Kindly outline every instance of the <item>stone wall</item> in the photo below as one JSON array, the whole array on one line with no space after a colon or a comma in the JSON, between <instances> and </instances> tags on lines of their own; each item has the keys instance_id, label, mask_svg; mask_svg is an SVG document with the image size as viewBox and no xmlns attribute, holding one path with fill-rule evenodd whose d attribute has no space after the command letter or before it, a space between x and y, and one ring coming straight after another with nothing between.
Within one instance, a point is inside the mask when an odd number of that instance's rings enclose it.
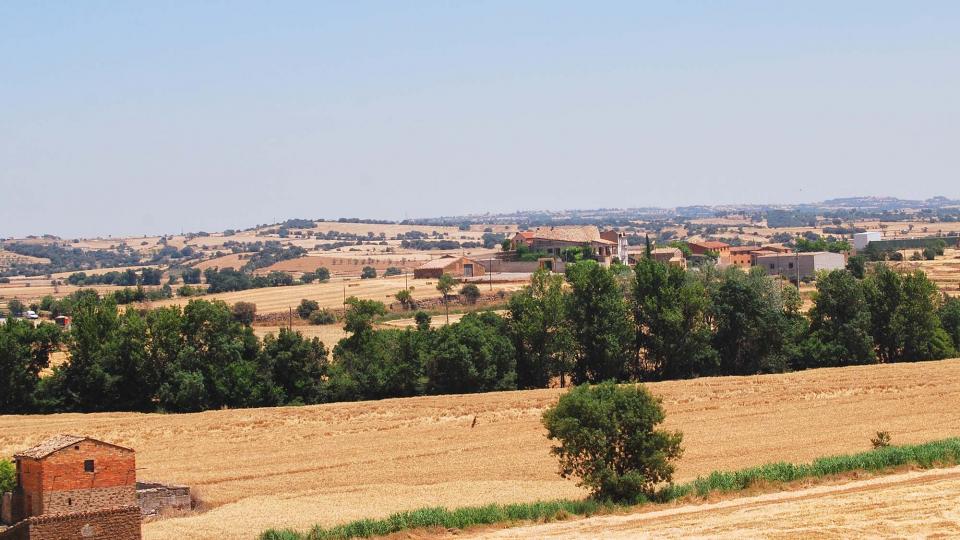
<instances>
[{"instance_id":1,"label":"stone wall","mask_svg":"<svg viewBox=\"0 0 960 540\"><path fill-rule=\"evenodd\" d=\"M13 515L13 497L12 493L9 492L1 494L0 499L0 524L11 524L14 522Z\"/></svg>"},{"instance_id":2,"label":"stone wall","mask_svg":"<svg viewBox=\"0 0 960 540\"><path fill-rule=\"evenodd\" d=\"M136 505L137 501L136 491L132 485L71 490L65 491L53 491L43 493L43 505L44 513L67 513L105 508L112 508Z\"/></svg>"},{"instance_id":3,"label":"stone wall","mask_svg":"<svg viewBox=\"0 0 960 540\"><path fill-rule=\"evenodd\" d=\"M141 520L140 509L136 506L54 515L47 515L31 517L0 533L0 540L138 540L142 538L140 528Z\"/></svg>"},{"instance_id":4,"label":"stone wall","mask_svg":"<svg viewBox=\"0 0 960 540\"><path fill-rule=\"evenodd\" d=\"M137 482L137 501L143 517L155 516L166 511L187 511L191 509L192 504L189 487L180 485L166 485L155 483L145 483Z\"/></svg>"}]
</instances>

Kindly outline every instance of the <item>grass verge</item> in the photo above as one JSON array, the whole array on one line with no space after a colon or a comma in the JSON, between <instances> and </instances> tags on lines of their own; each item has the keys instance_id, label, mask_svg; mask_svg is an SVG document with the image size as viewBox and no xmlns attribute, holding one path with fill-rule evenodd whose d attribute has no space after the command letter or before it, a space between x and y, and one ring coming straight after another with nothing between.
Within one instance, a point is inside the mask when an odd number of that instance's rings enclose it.
<instances>
[{"instance_id":1,"label":"grass verge","mask_svg":"<svg viewBox=\"0 0 960 540\"><path fill-rule=\"evenodd\" d=\"M960 438L951 438L915 445L889 446L861 453L824 457L807 464L775 463L729 472L717 471L689 482L665 487L654 496L653 501L659 503L693 497L702 498L714 493L727 493L745 490L756 485L781 485L800 480L823 478L856 471L880 472L906 466L914 466L926 469L960 464ZM264 531L259 540L343 540L387 535L406 530L435 527L459 529L498 523L534 522L564 519L571 516L587 516L611 512L631 507L586 499L465 507L452 510L440 507L401 512L380 520L364 519L329 528L317 526L305 533L288 529Z\"/></svg>"}]
</instances>

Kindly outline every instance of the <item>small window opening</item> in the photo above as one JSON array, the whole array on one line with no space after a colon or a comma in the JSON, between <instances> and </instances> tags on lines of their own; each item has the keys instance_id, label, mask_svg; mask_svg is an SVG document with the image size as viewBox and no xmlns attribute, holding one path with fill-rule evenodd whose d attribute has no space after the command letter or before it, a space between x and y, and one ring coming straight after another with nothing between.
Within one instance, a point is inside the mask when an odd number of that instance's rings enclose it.
<instances>
[{"instance_id":1,"label":"small window opening","mask_svg":"<svg viewBox=\"0 0 960 540\"><path fill-rule=\"evenodd\" d=\"M68 498L68 506L72 506L72 498Z\"/></svg>"},{"instance_id":2,"label":"small window opening","mask_svg":"<svg viewBox=\"0 0 960 540\"><path fill-rule=\"evenodd\" d=\"M75 445L77 446L74 446L75 451L76 450L80 450L80 446L79 445Z\"/></svg>"},{"instance_id":3,"label":"small window opening","mask_svg":"<svg viewBox=\"0 0 960 540\"><path fill-rule=\"evenodd\" d=\"M85 460L84 463L84 471L90 473L95 472L94 460Z\"/></svg>"},{"instance_id":4,"label":"small window opening","mask_svg":"<svg viewBox=\"0 0 960 540\"><path fill-rule=\"evenodd\" d=\"M792 263L789 263L788 268L790 268L790 269L794 268L794 263L790 262Z\"/></svg>"}]
</instances>

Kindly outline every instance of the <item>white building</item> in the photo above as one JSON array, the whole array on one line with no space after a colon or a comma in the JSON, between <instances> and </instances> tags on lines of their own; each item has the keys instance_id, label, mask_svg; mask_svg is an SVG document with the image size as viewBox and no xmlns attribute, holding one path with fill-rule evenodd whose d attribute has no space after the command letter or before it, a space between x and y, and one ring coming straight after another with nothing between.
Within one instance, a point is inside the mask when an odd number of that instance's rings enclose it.
<instances>
[{"instance_id":1,"label":"white building","mask_svg":"<svg viewBox=\"0 0 960 540\"><path fill-rule=\"evenodd\" d=\"M866 231L868 232L855 233L853 236L853 240L854 248L858 251L865 249L869 242L882 240L882 231Z\"/></svg>"}]
</instances>

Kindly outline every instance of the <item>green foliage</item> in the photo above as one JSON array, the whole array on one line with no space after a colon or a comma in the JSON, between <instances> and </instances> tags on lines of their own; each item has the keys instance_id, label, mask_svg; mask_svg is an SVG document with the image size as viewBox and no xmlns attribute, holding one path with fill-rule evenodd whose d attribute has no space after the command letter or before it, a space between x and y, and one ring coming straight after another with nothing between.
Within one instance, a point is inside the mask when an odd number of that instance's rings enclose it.
<instances>
[{"instance_id":1,"label":"green foliage","mask_svg":"<svg viewBox=\"0 0 960 540\"><path fill-rule=\"evenodd\" d=\"M572 290L567 299L567 315L577 347L573 373L574 381L578 384L586 382L599 382L611 379L623 380L626 376L632 332L627 304L621 287L611 272L593 261L582 261L567 266L567 277Z\"/></svg>"},{"instance_id":2,"label":"green foliage","mask_svg":"<svg viewBox=\"0 0 960 540\"><path fill-rule=\"evenodd\" d=\"M617 386L610 381L593 387L582 385L561 396L557 404L543 414L543 423L547 430L549 439L559 441L550 451L559 459L562 478L576 477L582 486L588 487L596 498L635 503L643 497L651 497L659 485L671 482L674 467L671 462L682 454L682 434L656 429L666 417L660 402L643 386Z\"/></svg>"},{"instance_id":3,"label":"green foliage","mask_svg":"<svg viewBox=\"0 0 960 540\"><path fill-rule=\"evenodd\" d=\"M960 350L960 298L952 297L945 297L942 303L938 314L944 329L948 336L952 339L955 349Z\"/></svg>"},{"instance_id":4,"label":"green foliage","mask_svg":"<svg viewBox=\"0 0 960 540\"><path fill-rule=\"evenodd\" d=\"M430 347L423 352L425 359L425 372L428 378L427 392L435 394L480 392L495 390L506 390L516 388L516 379L513 346L508 336L506 320L492 313L470 313L463 317L458 324L445 326L436 331L432 337Z\"/></svg>"},{"instance_id":5,"label":"green foliage","mask_svg":"<svg viewBox=\"0 0 960 540\"><path fill-rule=\"evenodd\" d=\"M10 461L5 459L0 459L0 494L12 492L16 484L16 472L14 464Z\"/></svg>"},{"instance_id":6,"label":"green foliage","mask_svg":"<svg viewBox=\"0 0 960 540\"><path fill-rule=\"evenodd\" d=\"M417 311L414 317L416 324L418 330L423 331L429 330L431 325L431 318L429 314L423 311Z\"/></svg>"},{"instance_id":7,"label":"green foliage","mask_svg":"<svg viewBox=\"0 0 960 540\"><path fill-rule=\"evenodd\" d=\"M361 279L372 279L377 277L377 272L375 268L370 266L364 266L361 273Z\"/></svg>"},{"instance_id":8,"label":"green foliage","mask_svg":"<svg viewBox=\"0 0 960 540\"><path fill-rule=\"evenodd\" d=\"M59 347L62 336L58 326L50 324L41 324L36 327L30 322L19 320L8 320L0 326L0 414L13 414L31 412L35 407L35 392L40 380L39 373L49 366L49 355Z\"/></svg>"},{"instance_id":9,"label":"green foliage","mask_svg":"<svg viewBox=\"0 0 960 540\"><path fill-rule=\"evenodd\" d=\"M466 299L468 304L475 304L480 297L481 296L481 292L477 285L472 283L468 283L463 286L460 290L460 295Z\"/></svg>"},{"instance_id":10,"label":"green foliage","mask_svg":"<svg viewBox=\"0 0 960 540\"><path fill-rule=\"evenodd\" d=\"M335 324L338 320L336 314L332 311L328 309L319 309L314 311L309 315L308 320L312 325L324 325Z\"/></svg>"},{"instance_id":11,"label":"green foliage","mask_svg":"<svg viewBox=\"0 0 960 540\"><path fill-rule=\"evenodd\" d=\"M401 275L403 274L403 270L401 268L395 267L389 267L384 271L384 276L390 276Z\"/></svg>"},{"instance_id":12,"label":"green foliage","mask_svg":"<svg viewBox=\"0 0 960 540\"><path fill-rule=\"evenodd\" d=\"M298 315L301 319L308 319L315 311L319 310L319 305L317 301L313 300L306 299L302 299L299 305L296 310Z\"/></svg>"},{"instance_id":13,"label":"green foliage","mask_svg":"<svg viewBox=\"0 0 960 540\"><path fill-rule=\"evenodd\" d=\"M854 255L856 256L849 257L845 268L857 279L863 279L866 274L866 257L862 255Z\"/></svg>"},{"instance_id":14,"label":"green foliage","mask_svg":"<svg viewBox=\"0 0 960 540\"><path fill-rule=\"evenodd\" d=\"M14 298L7 302L7 309L11 316L16 317L24 316L22 315L27 309L23 302L18 299Z\"/></svg>"},{"instance_id":15,"label":"green foliage","mask_svg":"<svg viewBox=\"0 0 960 540\"><path fill-rule=\"evenodd\" d=\"M405 309L412 309L416 307L416 302L413 298L412 293L409 289L402 289L394 295L396 299L401 305Z\"/></svg>"},{"instance_id":16,"label":"green foliage","mask_svg":"<svg viewBox=\"0 0 960 540\"><path fill-rule=\"evenodd\" d=\"M817 291L814 297L814 305L810 312L810 334L803 346L803 357L797 367L835 366L870 363L875 361L874 340L871 330L871 310L865 295L865 286L846 270L835 270L820 275L817 280Z\"/></svg>"},{"instance_id":17,"label":"green foliage","mask_svg":"<svg viewBox=\"0 0 960 540\"><path fill-rule=\"evenodd\" d=\"M231 309L235 320L243 324L248 326L252 325L256 314L256 304L242 301L234 304Z\"/></svg>"},{"instance_id":18,"label":"green foliage","mask_svg":"<svg viewBox=\"0 0 960 540\"><path fill-rule=\"evenodd\" d=\"M840 240L836 240L831 237L826 239L820 238L813 240L800 237L795 240L795 249L799 252L811 252L828 251L838 253L849 251L853 248L847 241Z\"/></svg>"},{"instance_id":19,"label":"green foliage","mask_svg":"<svg viewBox=\"0 0 960 540\"><path fill-rule=\"evenodd\" d=\"M634 372L637 376L658 379L685 378L714 373L719 365L719 357L711 342L712 335L708 320L710 304L703 284L681 268L665 264L645 257L634 268L632 307L635 332L636 362Z\"/></svg>"},{"instance_id":20,"label":"green foliage","mask_svg":"<svg viewBox=\"0 0 960 540\"><path fill-rule=\"evenodd\" d=\"M323 282L329 281L330 277L330 272L328 268L324 267L318 267L315 272L318 281Z\"/></svg>"},{"instance_id":21,"label":"green foliage","mask_svg":"<svg viewBox=\"0 0 960 540\"><path fill-rule=\"evenodd\" d=\"M449 325L449 313L448 296L455 286L457 281L453 276L447 273L443 273L437 280L436 289L441 293L446 313L446 321Z\"/></svg>"},{"instance_id":22,"label":"green foliage","mask_svg":"<svg viewBox=\"0 0 960 540\"><path fill-rule=\"evenodd\" d=\"M509 299L510 329L516 356L517 384L519 388L542 388L547 386L553 376L559 377L562 387L572 367L574 344L573 335L565 317L566 297L563 288L563 277L543 270L539 270L532 276L530 285Z\"/></svg>"}]
</instances>

